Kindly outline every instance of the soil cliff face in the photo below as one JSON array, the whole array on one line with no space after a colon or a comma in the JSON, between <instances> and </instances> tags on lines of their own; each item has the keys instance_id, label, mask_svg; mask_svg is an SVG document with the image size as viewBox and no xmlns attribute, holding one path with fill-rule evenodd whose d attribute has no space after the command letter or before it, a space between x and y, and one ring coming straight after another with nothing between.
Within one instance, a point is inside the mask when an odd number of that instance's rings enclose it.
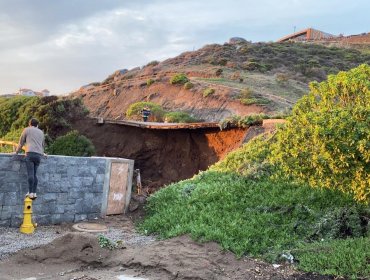
<instances>
[{"instance_id":1,"label":"soil cliff face","mask_svg":"<svg viewBox=\"0 0 370 280\"><path fill-rule=\"evenodd\" d=\"M170 130L146 129L116 124L108 124L98 125L95 120L87 119L78 121L74 124L74 128L80 131L80 133L91 139L96 148L98 156L117 157L127 158L135 160L135 168L140 169L143 187L148 187L152 191L159 187L170 183L189 178L200 171L208 168L208 166L216 162L232 150L240 146L248 129L240 129L236 128L222 131L216 128L200 129L192 130L188 129Z\"/></svg>"},{"instance_id":2,"label":"soil cliff face","mask_svg":"<svg viewBox=\"0 0 370 280\"><path fill-rule=\"evenodd\" d=\"M157 78L156 82L149 87L146 84L146 78L140 78L129 81L124 84L105 87L95 87L93 91L76 93L75 95L82 97L84 103L94 117L102 117L112 119L124 119L127 110L131 104L141 101L146 101L155 103L160 105L167 111L184 111L194 116L198 119L208 121L218 121L235 114L242 115L256 114L264 112L269 112L268 108L255 105L245 106L239 100L231 98L238 95L238 90L217 85L208 86L217 90L214 95L207 98L203 98L203 92L207 87L207 85L194 81L194 87L188 90L180 85L171 85L169 82L170 76L163 76Z\"/></svg>"}]
</instances>

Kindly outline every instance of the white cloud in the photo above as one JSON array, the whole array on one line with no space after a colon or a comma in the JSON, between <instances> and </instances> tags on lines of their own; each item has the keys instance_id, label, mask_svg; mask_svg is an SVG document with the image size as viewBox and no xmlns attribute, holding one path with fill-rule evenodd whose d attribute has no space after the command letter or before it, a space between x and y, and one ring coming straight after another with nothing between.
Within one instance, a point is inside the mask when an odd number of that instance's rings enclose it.
<instances>
[{"instance_id":1,"label":"white cloud","mask_svg":"<svg viewBox=\"0 0 370 280\"><path fill-rule=\"evenodd\" d=\"M85 83L102 80L109 74L120 68L130 68L145 64L151 60L162 60L209 43L222 43L232 36L241 36L251 40L273 40L292 30L295 25L298 29L310 26L321 28L331 27L336 30L323 30L331 33L362 32L370 25L366 12L370 8L367 0L354 1L340 0L287 0L279 2L275 0L238 0L220 1L176 0L132 1L127 4L122 1L108 0L104 2L88 0L78 0L80 6L72 5L74 0L46 2L48 7L38 6L28 1L22 2L22 13L12 13L16 6L12 8L13 2L9 1L7 5L0 3L0 93L10 92L20 87L48 88L55 92L68 91ZM45 18L39 16L43 10L49 11ZM90 4L84 7L81 3ZM357 25L351 25L355 20ZM70 8L75 7L76 11Z\"/></svg>"}]
</instances>

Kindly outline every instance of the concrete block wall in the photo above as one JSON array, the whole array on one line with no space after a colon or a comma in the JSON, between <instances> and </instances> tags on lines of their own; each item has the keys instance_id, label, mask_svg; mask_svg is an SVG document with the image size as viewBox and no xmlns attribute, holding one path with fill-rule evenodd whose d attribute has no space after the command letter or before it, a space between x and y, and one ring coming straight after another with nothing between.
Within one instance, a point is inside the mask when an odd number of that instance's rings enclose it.
<instances>
[{"instance_id":1,"label":"concrete block wall","mask_svg":"<svg viewBox=\"0 0 370 280\"><path fill-rule=\"evenodd\" d=\"M38 180L39 180L37 192L38 197L33 203L33 215L34 221L40 225L55 224L59 224L65 222L75 222L96 218L94 217L104 216L107 205L107 195L109 191L110 169L111 162L124 162L129 163L130 190L132 181L133 160L99 157L78 157L56 156L48 156L47 158L43 158L38 170ZM13 156L9 154L0 154L0 226L6 226L17 227L22 223L23 217L23 209L24 197L28 190L27 173L23 155ZM130 191L126 195L131 195ZM124 198L129 201L129 198Z\"/></svg>"}]
</instances>

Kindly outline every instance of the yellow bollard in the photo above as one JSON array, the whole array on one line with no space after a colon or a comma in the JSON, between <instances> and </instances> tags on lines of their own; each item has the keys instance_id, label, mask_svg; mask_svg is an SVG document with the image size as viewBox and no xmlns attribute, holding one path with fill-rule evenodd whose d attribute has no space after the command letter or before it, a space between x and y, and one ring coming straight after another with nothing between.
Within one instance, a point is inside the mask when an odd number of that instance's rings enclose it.
<instances>
[{"instance_id":1,"label":"yellow bollard","mask_svg":"<svg viewBox=\"0 0 370 280\"><path fill-rule=\"evenodd\" d=\"M28 197L26 197L24 201L24 217L23 222L20 228L20 232L26 234L31 234L34 232L35 228L34 224L32 222L32 200Z\"/></svg>"}]
</instances>

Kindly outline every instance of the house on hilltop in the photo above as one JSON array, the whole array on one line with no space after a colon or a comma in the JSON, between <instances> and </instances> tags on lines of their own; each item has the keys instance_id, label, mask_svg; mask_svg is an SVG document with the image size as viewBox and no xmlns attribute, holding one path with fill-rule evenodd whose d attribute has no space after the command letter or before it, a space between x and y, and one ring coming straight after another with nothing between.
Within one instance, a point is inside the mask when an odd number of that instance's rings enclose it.
<instances>
[{"instance_id":1,"label":"house on hilltop","mask_svg":"<svg viewBox=\"0 0 370 280\"><path fill-rule=\"evenodd\" d=\"M285 36L277 40L277 42L296 41L294 42L314 41L327 39L336 38L337 36L318 30L311 28L307 28L291 34Z\"/></svg>"},{"instance_id":2,"label":"house on hilltop","mask_svg":"<svg viewBox=\"0 0 370 280\"><path fill-rule=\"evenodd\" d=\"M17 94L17 95L26 96L38 96L40 97L49 96L50 94L49 90L45 89L40 92L34 91L30 89L23 88L20 88Z\"/></svg>"}]
</instances>

